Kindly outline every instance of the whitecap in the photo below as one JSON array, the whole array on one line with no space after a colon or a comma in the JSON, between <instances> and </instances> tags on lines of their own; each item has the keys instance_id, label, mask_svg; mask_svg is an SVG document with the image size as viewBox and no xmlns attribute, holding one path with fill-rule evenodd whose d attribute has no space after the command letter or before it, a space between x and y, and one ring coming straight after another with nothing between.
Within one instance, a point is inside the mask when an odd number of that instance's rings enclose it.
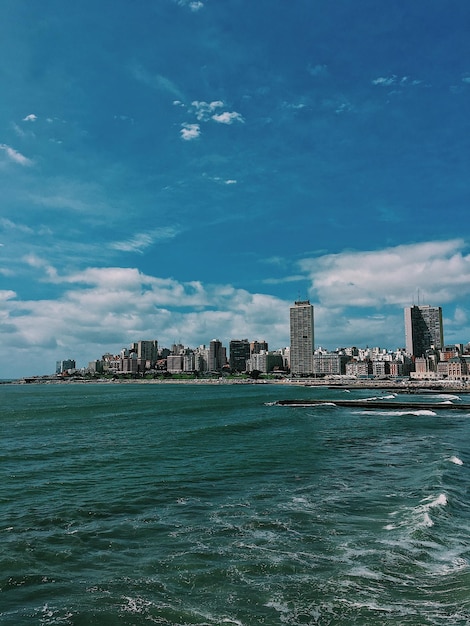
<instances>
[{"instance_id":1,"label":"whitecap","mask_svg":"<svg viewBox=\"0 0 470 626\"><path fill-rule=\"evenodd\" d=\"M469 565L468 561L464 558L459 556L452 559L450 563L446 563L442 565L435 566L433 569L433 573L439 575L446 575L453 574L460 571L467 569Z\"/></svg>"},{"instance_id":2,"label":"whitecap","mask_svg":"<svg viewBox=\"0 0 470 626\"><path fill-rule=\"evenodd\" d=\"M121 607L122 611L133 613L143 613L148 607L152 606L152 602L143 598L139 597L124 596L123 599L128 602Z\"/></svg>"},{"instance_id":3,"label":"whitecap","mask_svg":"<svg viewBox=\"0 0 470 626\"><path fill-rule=\"evenodd\" d=\"M423 516L423 519L421 524L419 524L426 527L430 527L434 526L434 523L430 517L427 511L426 511Z\"/></svg>"},{"instance_id":4,"label":"whitecap","mask_svg":"<svg viewBox=\"0 0 470 626\"><path fill-rule=\"evenodd\" d=\"M308 502L308 500L304 497L294 497L293 500L293 502L298 503L307 504Z\"/></svg>"},{"instance_id":5,"label":"whitecap","mask_svg":"<svg viewBox=\"0 0 470 626\"><path fill-rule=\"evenodd\" d=\"M281 599L273 598L273 599L268 601L264 606L268 607L273 609L282 615L288 614L290 610L288 604Z\"/></svg>"},{"instance_id":6,"label":"whitecap","mask_svg":"<svg viewBox=\"0 0 470 626\"><path fill-rule=\"evenodd\" d=\"M457 465L461 466L464 464L462 460L458 457L457 456L453 456L448 460L453 463Z\"/></svg>"},{"instance_id":7,"label":"whitecap","mask_svg":"<svg viewBox=\"0 0 470 626\"><path fill-rule=\"evenodd\" d=\"M430 512L438 507L445 507L448 503L447 497L443 492L437 496L433 495L424 498L419 505L405 511L402 518L400 511L394 511L389 514L389 517L396 517L393 521L386 525L383 529L390 531L409 526L415 530L418 528L430 528L434 526L434 522L430 516ZM399 514L401 519L396 519Z\"/></svg>"},{"instance_id":8,"label":"whitecap","mask_svg":"<svg viewBox=\"0 0 470 626\"><path fill-rule=\"evenodd\" d=\"M395 399L396 398L396 394L388 394L390 395L385 395L377 396L362 398L361 401L366 402L378 401Z\"/></svg>"},{"instance_id":9,"label":"whitecap","mask_svg":"<svg viewBox=\"0 0 470 626\"><path fill-rule=\"evenodd\" d=\"M376 414L374 415L388 416L392 417L394 416L398 417L409 416L436 416L437 414L436 412L429 410L423 410L412 411L412 410L401 411L403 410L378 410L372 411L368 410L359 412L362 414L367 415Z\"/></svg>"},{"instance_id":10,"label":"whitecap","mask_svg":"<svg viewBox=\"0 0 470 626\"><path fill-rule=\"evenodd\" d=\"M426 510L440 506L446 506L448 502L446 495L442 493L436 498L435 498L429 502L425 505L424 504L424 509ZM423 502L429 500L433 497L431 496L423 500Z\"/></svg>"},{"instance_id":11,"label":"whitecap","mask_svg":"<svg viewBox=\"0 0 470 626\"><path fill-rule=\"evenodd\" d=\"M400 615L407 615L414 614L414 610L408 607L404 606L398 607L394 606L382 605L373 600L361 602L362 601L351 601L344 598L340 598L339 601L349 607L360 609L366 608L370 611L375 611L377 615L381 614L396 613L398 609Z\"/></svg>"}]
</instances>

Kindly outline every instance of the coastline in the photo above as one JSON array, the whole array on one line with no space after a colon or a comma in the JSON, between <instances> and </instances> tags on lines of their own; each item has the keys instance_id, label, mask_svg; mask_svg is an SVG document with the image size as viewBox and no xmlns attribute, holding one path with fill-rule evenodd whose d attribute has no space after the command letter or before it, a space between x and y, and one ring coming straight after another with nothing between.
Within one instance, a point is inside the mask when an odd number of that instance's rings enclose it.
<instances>
[{"instance_id":1,"label":"coastline","mask_svg":"<svg viewBox=\"0 0 470 626\"><path fill-rule=\"evenodd\" d=\"M444 380L438 381L406 380L400 381L376 379L360 379L343 381L324 379L291 379L287 378L277 379L241 379L220 377L219 378L181 379L162 378L154 379L99 379L71 378L61 379L46 376L42 377L26 377L21 379L7 380L0 381L0 385L89 385L191 385L195 386L206 385L266 385L325 388L343 390L365 389L393 391L407 394L420 393L437 393L441 392L464 393L470 393L470 386L460 381L448 381Z\"/></svg>"}]
</instances>

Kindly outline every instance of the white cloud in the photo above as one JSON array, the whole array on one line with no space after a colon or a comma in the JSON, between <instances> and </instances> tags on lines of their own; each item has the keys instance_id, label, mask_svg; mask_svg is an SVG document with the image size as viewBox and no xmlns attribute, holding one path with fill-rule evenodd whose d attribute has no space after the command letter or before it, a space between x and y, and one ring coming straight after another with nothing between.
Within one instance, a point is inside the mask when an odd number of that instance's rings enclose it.
<instances>
[{"instance_id":1,"label":"white cloud","mask_svg":"<svg viewBox=\"0 0 470 626\"><path fill-rule=\"evenodd\" d=\"M227 185L232 185L237 184L238 181L234 179L229 179L224 181L224 183Z\"/></svg>"},{"instance_id":2,"label":"white cloud","mask_svg":"<svg viewBox=\"0 0 470 626\"><path fill-rule=\"evenodd\" d=\"M210 102L200 101L193 101L192 104L195 110L196 118L200 121L205 121L209 120L212 115L218 108L222 108L224 105L223 101L214 101Z\"/></svg>"},{"instance_id":3,"label":"white cloud","mask_svg":"<svg viewBox=\"0 0 470 626\"><path fill-rule=\"evenodd\" d=\"M191 104L196 117L199 122L207 122L211 120L215 121L217 123L225 124L229 125L235 122L244 123L244 119L240 113L227 111L221 112L216 112L220 109L224 107L224 102L220 100L215 100L210 102L202 101L193 101Z\"/></svg>"},{"instance_id":4,"label":"white cloud","mask_svg":"<svg viewBox=\"0 0 470 626\"><path fill-rule=\"evenodd\" d=\"M71 274L60 274L44 260L32 254L22 259L43 274L43 280L55 285L58 291L57 297L36 301L23 301L11 290L0 291L0 340L5 348L14 347L17 364L15 371L0 371L0 378L52 372L55 360L74 357L80 366L108 351L115 352L139 339L158 339L160 345L169 346L176 340L193 347L219 336L226 346L231 338L247 337L267 340L273 349L288 345L290 302L265 294L253 293L225 284L204 284L198 281L187 282L147 275L135 268L115 267L92 267ZM316 344L329 348L351 345L377 345L394 348L404 343L402 306L410 304L418 287L431 304L442 305L454 301L460 304L446 316L446 341L467 341L470 316L462 301L470 291L470 256L465 254L465 241L458 240L405 245L374 251L342 253L301 260L300 267L312 280ZM281 259L273 258L272 263L280 263Z\"/></svg>"},{"instance_id":5,"label":"white cloud","mask_svg":"<svg viewBox=\"0 0 470 626\"><path fill-rule=\"evenodd\" d=\"M49 280L54 280L57 276L57 270L45 260L32 253L21 258L23 262L30 267L41 270L44 270Z\"/></svg>"},{"instance_id":6,"label":"white cloud","mask_svg":"<svg viewBox=\"0 0 470 626\"><path fill-rule=\"evenodd\" d=\"M28 166L32 165L32 161L20 153L9 146L5 144L0 144L0 149L4 151L9 159L15 163L24 166Z\"/></svg>"},{"instance_id":7,"label":"white cloud","mask_svg":"<svg viewBox=\"0 0 470 626\"><path fill-rule=\"evenodd\" d=\"M14 291L10 290L0 290L0 301L5 301L10 300L14 298L16 298L17 294Z\"/></svg>"},{"instance_id":8,"label":"white cloud","mask_svg":"<svg viewBox=\"0 0 470 626\"><path fill-rule=\"evenodd\" d=\"M345 101L347 102L341 102L337 107L336 106L335 113L339 114L352 111L353 107L350 102Z\"/></svg>"},{"instance_id":9,"label":"white cloud","mask_svg":"<svg viewBox=\"0 0 470 626\"><path fill-rule=\"evenodd\" d=\"M30 122L34 122L38 119L36 115L34 114L30 114L23 118L22 122L23 121Z\"/></svg>"},{"instance_id":10,"label":"white cloud","mask_svg":"<svg viewBox=\"0 0 470 626\"><path fill-rule=\"evenodd\" d=\"M137 252L142 253L144 249L150 247L154 242L153 238L148 234L142 233L136 235L130 239L126 241L116 242L110 244L110 248L117 250L128 252Z\"/></svg>"},{"instance_id":11,"label":"white cloud","mask_svg":"<svg viewBox=\"0 0 470 626\"><path fill-rule=\"evenodd\" d=\"M194 124L184 123L180 132L182 140L189 141L199 138L201 132L199 124Z\"/></svg>"},{"instance_id":12,"label":"white cloud","mask_svg":"<svg viewBox=\"0 0 470 626\"><path fill-rule=\"evenodd\" d=\"M188 7L192 12L196 12L200 10L204 7L204 3L200 0L176 0L177 4L180 6L184 7Z\"/></svg>"},{"instance_id":13,"label":"white cloud","mask_svg":"<svg viewBox=\"0 0 470 626\"><path fill-rule=\"evenodd\" d=\"M27 234L33 234L34 230L30 227L20 223L16 223L6 218L0 218L0 225L4 230L8 230L21 232Z\"/></svg>"},{"instance_id":14,"label":"white cloud","mask_svg":"<svg viewBox=\"0 0 470 626\"><path fill-rule=\"evenodd\" d=\"M393 85L401 87L410 86L417 86L422 84L422 81L417 79L412 79L408 76L399 77L399 76L393 74L393 75L383 77L379 77L371 81L374 85L387 87Z\"/></svg>"},{"instance_id":15,"label":"white cloud","mask_svg":"<svg viewBox=\"0 0 470 626\"><path fill-rule=\"evenodd\" d=\"M357 252L353 251L327 255L312 259L305 259L300 262L300 268L310 276L312 291L325 306L336 307L379 307L385 305L403 306L411 304L419 289L422 299L426 298L431 304L436 303L440 305L453 301L470 293L470 255L464 253L465 243L462 239L404 245L375 251Z\"/></svg>"},{"instance_id":16,"label":"white cloud","mask_svg":"<svg viewBox=\"0 0 470 626\"><path fill-rule=\"evenodd\" d=\"M64 358L75 358L78 365L84 365L108 351L115 352L139 339L157 338L161 346L170 346L176 339L193 348L218 336L226 346L231 338L249 337L269 340L274 349L288 344L288 303L269 295L252 293L226 285L204 285L198 281L186 282L146 275L134 268L108 267L104 268L90 267L83 271L48 279L63 291L56 298L37 301L20 301L13 291L0 292L2 307L0 323L0 340L5 348L14 345L17 365L14 371L0 371L0 377L18 376L53 372L55 361ZM40 265L42 260L30 258L30 262Z\"/></svg>"},{"instance_id":17,"label":"white cloud","mask_svg":"<svg viewBox=\"0 0 470 626\"><path fill-rule=\"evenodd\" d=\"M462 78L462 82L467 83L465 84L470 84L470 76L465 76Z\"/></svg>"},{"instance_id":18,"label":"white cloud","mask_svg":"<svg viewBox=\"0 0 470 626\"><path fill-rule=\"evenodd\" d=\"M110 246L113 249L128 252L137 252L142 253L147 248L151 246L158 240L172 239L178 234L178 230L173 227L167 227L165 228L154 229L147 233L138 233L131 238L125 241L111 243Z\"/></svg>"},{"instance_id":19,"label":"white cloud","mask_svg":"<svg viewBox=\"0 0 470 626\"><path fill-rule=\"evenodd\" d=\"M394 75L387 77L380 77L376 79L372 80L372 84L377 85L385 86L389 86L395 84L397 81L397 77Z\"/></svg>"},{"instance_id":20,"label":"white cloud","mask_svg":"<svg viewBox=\"0 0 470 626\"><path fill-rule=\"evenodd\" d=\"M244 123L244 118L239 113L235 112L222 112L224 113L216 114L212 115L212 119L218 123L228 124L232 124L234 122L239 122Z\"/></svg>"}]
</instances>

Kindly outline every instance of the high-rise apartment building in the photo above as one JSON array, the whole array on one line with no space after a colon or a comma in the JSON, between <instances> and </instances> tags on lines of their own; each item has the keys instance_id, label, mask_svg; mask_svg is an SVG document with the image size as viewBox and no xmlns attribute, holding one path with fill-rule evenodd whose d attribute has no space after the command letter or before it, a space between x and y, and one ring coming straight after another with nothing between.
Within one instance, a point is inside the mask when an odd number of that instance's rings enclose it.
<instances>
[{"instance_id":1,"label":"high-rise apartment building","mask_svg":"<svg viewBox=\"0 0 470 626\"><path fill-rule=\"evenodd\" d=\"M142 340L131 344L131 350L137 355L137 359L141 361L149 361L152 365L158 358L158 340Z\"/></svg>"},{"instance_id":2,"label":"high-rise apartment building","mask_svg":"<svg viewBox=\"0 0 470 626\"><path fill-rule=\"evenodd\" d=\"M260 354L263 351L267 352L268 350L268 344L266 341L262 340L262 341L255 340L250 343L250 355L256 354Z\"/></svg>"},{"instance_id":3,"label":"high-rise apartment building","mask_svg":"<svg viewBox=\"0 0 470 626\"><path fill-rule=\"evenodd\" d=\"M444 345L444 341L442 315L442 311L441 307L425 305L412 305L414 306L404 308L405 328L406 352L415 357L424 357L427 351L433 348L437 350L443 349Z\"/></svg>"},{"instance_id":4,"label":"high-rise apartment building","mask_svg":"<svg viewBox=\"0 0 470 626\"><path fill-rule=\"evenodd\" d=\"M304 301L296 301L293 307L290 308L290 366L292 375L308 375L314 372L313 356L314 348L314 318L313 307L308 300Z\"/></svg>"},{"instance_id":5,"label":"high-rise apartment building","mask_svg":"<svg viewBox=\"0 0 470 626\"><path fill-rule=\"evenodd\" d=\"M219 371L225 366L226 362L226 349L221 343L218 339L212 339L209 346L208 357L208 367L209 371Z\"/></svg>"},{"instance_id":6,"label":"high-rise apartment building","mask_svg":"<svg viewBox=\"0 0 470 626\"><path fill-rule=\"evenodd\" d=\"M236 340L235 339L230 341L229 348L230 352L229 361L231 370L241 372L246 372L246 362L250 357L250 343L248 339Z\"/></svg>"}]
</instances>

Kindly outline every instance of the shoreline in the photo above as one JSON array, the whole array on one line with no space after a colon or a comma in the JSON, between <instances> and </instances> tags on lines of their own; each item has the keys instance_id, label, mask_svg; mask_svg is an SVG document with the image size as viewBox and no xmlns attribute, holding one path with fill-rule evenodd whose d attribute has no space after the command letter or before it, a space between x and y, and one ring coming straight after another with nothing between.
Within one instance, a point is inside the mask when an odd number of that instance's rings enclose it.
<instances>
[{"instance_id":1,"label":"shoreline","mask_svg":"<svg viewBox=\"0 0 470 626\"><path fill-rule=\"evenodd\" d=\"M131 384L142 385L263 385L290 386L312 388L323 388L343 390L368 389L385 390L411 394L416 393L437 393L441 392L464 393L470 393L470 387L466 382L452 381L420 381L408 380L399 382L391 380L350 380L346 381L305 379L263 379L257 380L229 378L173 379L83 379L76 378L64 379L59 379L51 377L26 377L21 379L7 380L0 381L0 385L69 385L73 384L80 385L127 385Z\"/></svg>"}]
</instances>

